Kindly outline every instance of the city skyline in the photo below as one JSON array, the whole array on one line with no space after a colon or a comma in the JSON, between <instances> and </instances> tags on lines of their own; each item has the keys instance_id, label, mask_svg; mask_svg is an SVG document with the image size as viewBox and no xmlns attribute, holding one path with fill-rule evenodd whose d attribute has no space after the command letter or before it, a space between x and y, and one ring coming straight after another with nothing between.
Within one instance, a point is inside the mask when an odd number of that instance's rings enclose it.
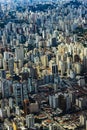
<instances>
[{"instance_id":1,"label":"city skyline","mask_svg":"<svg viewBox=\"0 0 87 130\"><path fill-rule=\"evenodd\" d=\"M74 0L50 1L42 1L38 2L34 0L29 0L24 1L20 0L9 0L7 1L5 0L0 3L0 130L87 130L87 5L86 1L78 0Z\"/></svg>"}]
</instances>

